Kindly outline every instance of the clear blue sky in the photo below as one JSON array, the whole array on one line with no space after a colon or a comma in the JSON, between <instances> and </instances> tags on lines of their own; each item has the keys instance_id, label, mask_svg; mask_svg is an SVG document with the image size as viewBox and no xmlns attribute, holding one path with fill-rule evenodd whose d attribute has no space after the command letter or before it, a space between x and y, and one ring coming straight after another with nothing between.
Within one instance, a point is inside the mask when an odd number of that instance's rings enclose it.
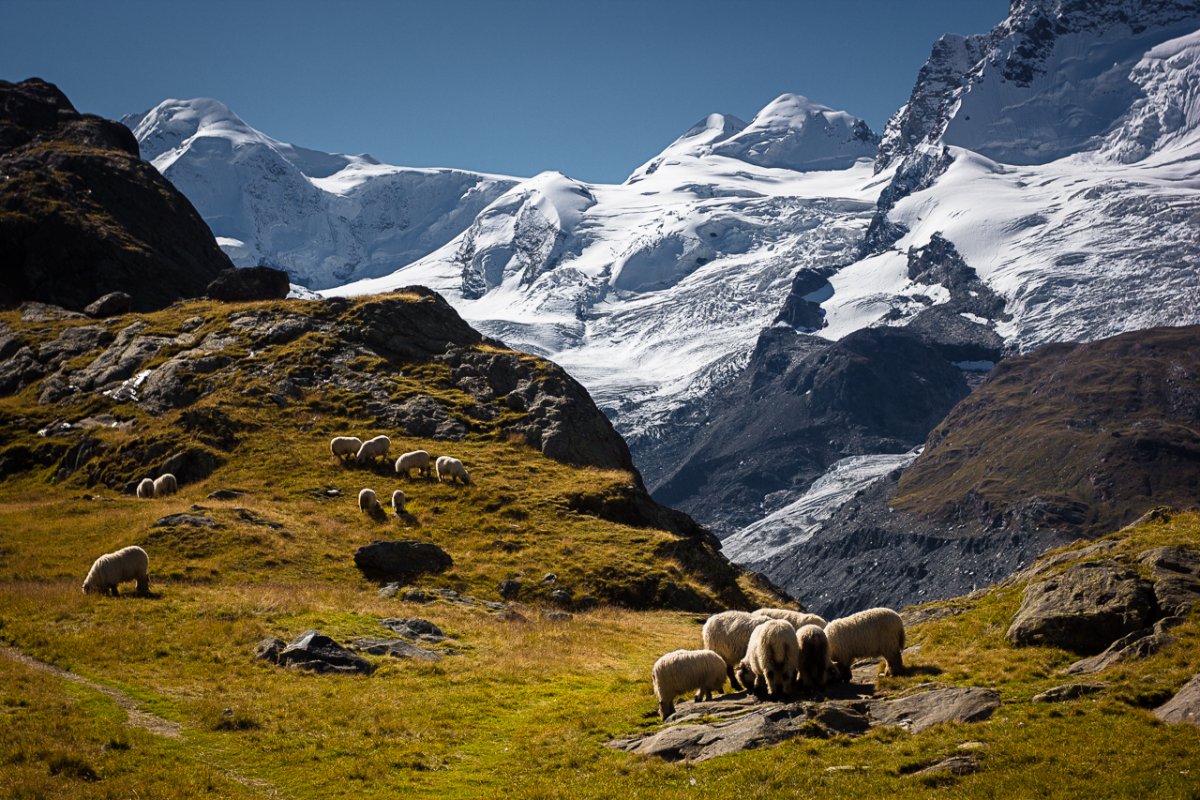
<instances>
[{"instance_id":1,"label":"clear blue sky","mask_svg":"<svg viewBox=\"0 0 1200 800\"><path fill-rule=\"evenodd\" d=\"M780 93L794 92L863 117L877 131L909 95L918 70L941 33L985 33L1008 14L1007 0L539 0L430 0L426 2L254 2L147 0L0 0L0 78L12 81L35 75L56 83L80 110L114 118L147 109L166 98L214 97L225 102L249 124L278 139L326 151L372 154L385 162L416 166L451 166L524 176L553 168L583 180L617 182L712 110L748 119Z\"/></svg>"}]
</instances>

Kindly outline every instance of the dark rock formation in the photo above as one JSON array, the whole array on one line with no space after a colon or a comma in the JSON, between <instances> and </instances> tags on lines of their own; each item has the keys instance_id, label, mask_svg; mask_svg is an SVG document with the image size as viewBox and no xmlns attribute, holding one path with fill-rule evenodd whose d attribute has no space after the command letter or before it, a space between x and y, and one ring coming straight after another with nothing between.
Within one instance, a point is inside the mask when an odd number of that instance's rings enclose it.
<instances>
[{"instance_id":1,"label":"dark rock formation","mask_svg":"<svg viewBox=\"0 0 1200 800\"><path fill-rule=\"evenodd\" d=\"M704 520L720 534L729 533L773 510L763 503L774 492L802 492L834 462L846 456L878 452L903 453L918 444L968 390L962 373L931 347L901 328L867 328L834 342L775 327L764 332L744 373L722 393L717 412L708 420L690 451L677 458L677 466L652 490L656 499Z\"/></svg>"},{"instance_id":2,"label":"dark rock formation","mask_svg":"<svg viewBox=\"0 0 1200 800\"><path fill-rule=\"evenodd\" d=\"M369 661L355 654L332 639L314 630L310 630L302 634L289 644L282 647L282 640L268 639L259 643L255 650L256 657L282 666L322 673L349 673L370 674L375 669Z\"/></svg>"},{"instance_id":3,"label":"dark rock formation","mask_svg":"<svg viewBox=\"0 0 1200 800\"><path fill-rule=\"evenodd\" d=\"M1102 691L1106 686L1102 684L1080 684L1068 684L1051 688L1038 694L1031 698L1031 702L1038 703L1054 703L1070 701Z\"/></svg>"},{"instance_id":4,"label":"dark rock formation","mask_svg":"<svg viewBox=\"0 0 1200 800\"><path fill-rule=\"evenodd\" d=\"M288 274L284 271L265 266L242 268L231 268L223 271L206 286L205 294L212 299L231 302L274 300L287 298L290 288Z\"/></svg>"},{"instance_id":5,"label":"dark rock formation","mask_svg":"<svg viewBox=\"0 0 1200 800\"><path fill-rule=\"evenodd\" d=\"M408 639L419 640L431 643L443 642L447 637L439 627L431 621L420 618L386 618L380 621L382 626Z\"/></svg>"},{"instance_id":6,"label":"dark rock formation","mask_svg":"<svg viewBox=\"0 0 1200 800\"><path fill-rule=\"evenodd\" d=\"M1092 561L1075 564L1058 576L1029 584L1026 588L1022 604L1006 635L1007 640L1016 645L1042 645L1058 647L1085 654L1098 653L1122 637L1145 628L1157 616L1153 587L1131 570L1111 561Z\"/></svg>"},{"instance_id":7,"label":"dark rock formation","mask_svg":"<svg viewBox=\"0 0 1200 800\"><path fill-rule=\"evenodd\" d=\"M1194 548L1179 546L1154 548L1139 555L1139 562L1150 569L1154 578L1154 592L1159 607L1165 615L1185 617L1200 599L1200 553Z\"/></svg>"},{"instance_id":8,"label":"dark rock formation","mask_svg":"<svg viewBox=\"0 0 1200 800\"><path fill-rule=\"evenodd\" d=\"M355 565L368 580L383 582L407 582L420 575L441 573L452 566L453 562L448 553L432 543L409 540L395 541L375 541L358 549L354 556Z\"/></svg>"},{"instance_id":9,"label":"dark rock formation","mask_svg":"<svg viewBox=\"0 0 1200 800\"><path fill-rule=\"evenodd\" d=\"M428 662L436 662L442 659L442 654L436 651L420 647L400 639L387 639L367 637L352 640L350 644L354 648L373 655L386 655L394 658L411 659Z\"/></svg>"},{"instance_id":10,"label":"dark rock formation","mask_svg":"<svg viewBox=\"0 0 1200 800\"><path fill-rule=\"evenodd\" d=\"M0 277L0 307L31 299L79 310L108 292L120 291L130 295L132 308L142 311L159 308L184 297L198 297L221 270L233 267L192 205L154 167L140 159L138 146L130 131L121 124L77 112L57 87L33 77L18 84L0 81L0 258L6 266Z\"/></svg>"}]
</instances>

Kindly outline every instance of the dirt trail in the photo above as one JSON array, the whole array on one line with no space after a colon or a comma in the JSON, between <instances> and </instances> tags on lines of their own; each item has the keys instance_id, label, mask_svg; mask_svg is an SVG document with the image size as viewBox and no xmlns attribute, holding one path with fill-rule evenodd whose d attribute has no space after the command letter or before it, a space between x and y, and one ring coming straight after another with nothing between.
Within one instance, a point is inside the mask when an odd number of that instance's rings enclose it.
<instances>
[{"instance_id":1,"label":"dirt trail","mask_svg":"<svg viewBox=\"0 0 1200 800\"><path fill-rule=\"evenodd\" d=\"M182 725L141 709L135 700L118 689L98 683L31 656L10 645L0 642L0 654L26 666L84 686L108 697L127 712L127 725L142 728L156 735L174 739L181 739L183 735ZM262 791L264 796L279 797L279 792L274 786L263 780L248 777L221 765L196 757L197 761L213 768L239 784Z\"/></svg>"}]
</instances>

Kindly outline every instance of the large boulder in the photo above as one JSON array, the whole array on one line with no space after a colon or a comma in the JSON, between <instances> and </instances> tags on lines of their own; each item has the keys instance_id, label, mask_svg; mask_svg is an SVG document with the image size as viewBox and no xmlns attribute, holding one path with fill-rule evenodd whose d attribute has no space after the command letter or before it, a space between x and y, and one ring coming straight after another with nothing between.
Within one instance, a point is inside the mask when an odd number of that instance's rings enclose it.
<instances>
[{"instance_id":1,"label":"large boulder","mask_svg":"<svg viewBox=\"0 0 1200 800\"><path fill-rule=\"evenodd\" d=\"M1166 723L1187 722L1200 727L1200 674L1197 674L1186 683L1171 700L1153 711L1154 715Z\"/></svg>"},{"instance_id":2,"label":"large boulder","mask_svg":"<svg viewBox=\"0 0 1200 800\"><path fill-rule=\"evenodd\" d=\"M266 266L243 268L233 268L222 271L206 288L206 295L212 299L229 302L236 302L283 299L288 296L290 285L287 272Z\"/></svg>"},{"instance_id":3,"label":"large boulder","mask_svg":"<svg viewBox=\"0 0 1200 800\"><path fill-rule=\"evenodd\" d=\"M440 573L453 566L453 561L449 554L435 544L411 540L389 541L378 540L357 549L354 557L355 565L368 580L383 582L407 582L423 574Z\"/></svg>"},{"instance_id":4,"label":"large boulder","mask_svg":"<svg viewBox=\"0 0 1200 800\"><path fill-rule=\"evenodd\" d=\"M1175 616L1185 616L1200 599L1200 553L1192 548L1181 546L1169 546L1151 549L1140 554L1139 561L1150 570L1155 579L1154 590L1158 605L1164 614Z\"/></svg>"},{"instance_id":5,"label":"large boulder","mask_svg":"<svg viewBox=\"0 0 1200 800\"><path fill-rule=\"evenodd\" d=\"M1117 639L1145 628L1154 620L1157 610L1153 587L1131 570L1109 560L1076 563L1059 575L1029 584L1026 588L1022 604L1005 636L1013 645L1042 645L1062 648L1083 654L1097 654Z\"/></svg>"},{"instance_id":6,"label":"large boulder","mask_svg":"<svg viewBox=\"0 0 1200 800\"><path fill-rule=\"evenodd\" d=\"M98 298L83 309L85 314L94 318L103 318L128 313L132 310L132 298L127 292L113 291L105 294Z\"/></svg>"},{"instance_id":7,"label":"large boulder","mask_svg":"<svg viewBox=\"0 0 1200 800\"><path fill-rule=\"evenodd\" d=\"M0 80L0 254L0 307L33 300L79 310L107 292L126 292L133 310L146 311L163 307L179 299L200 296L208 282L233 264L218 246L212 232L188 200L149 163L140 159L138 142L123 124L78 112L58 88L35 77L16 84Z\"/></svg>"}]
</instances>

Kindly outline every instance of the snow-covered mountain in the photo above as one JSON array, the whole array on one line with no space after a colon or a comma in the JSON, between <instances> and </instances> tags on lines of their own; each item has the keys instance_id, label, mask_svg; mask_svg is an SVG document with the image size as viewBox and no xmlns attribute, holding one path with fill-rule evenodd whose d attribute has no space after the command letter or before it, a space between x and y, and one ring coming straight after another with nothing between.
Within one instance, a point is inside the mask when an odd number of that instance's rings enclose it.
<instances>
[{"instance_id":1,"label":"snow-covered mountain","mask_svg":"<svg viewBox=\"0 0 1200 800\"><path fill-rule=\"evenodd\" d=\"M293 281L314 289L385 274L435 250L460 233L493 200L516 183L518 179L450 169L418 169L382 164L367 155L328 154L280 142L252 128L223 104L212 99L166 100L144 114L126 116L122 121L135 132L144 156L189 198L215 234L221 247L239 267L268 264L288 271Z\"/></svg>"},{"instance_id":2,"label":"snow-covered mountain","mask_svg":"<svg viewBox=\"0 0 1200 800\"><path fill-rule=\"evenodd\" d=\"M517 185L489 205L463 233L437 251L385 277L348 284L324 292L337 295L377 292L415 283L430 286L445 295L471 324L509 344L550 356L583 382L635 446L658 437L672 410L726 382L746 360L760 331L778 315L797 269L829 267L852 258L874 210L875 199L888 176L874 174L871 161L877 139L860 120L795 95L784 95L766 107L749 125L727 115L710 114L619 185L585 184L557 173L544 173Z\"/></svg>"}]
</instances>

